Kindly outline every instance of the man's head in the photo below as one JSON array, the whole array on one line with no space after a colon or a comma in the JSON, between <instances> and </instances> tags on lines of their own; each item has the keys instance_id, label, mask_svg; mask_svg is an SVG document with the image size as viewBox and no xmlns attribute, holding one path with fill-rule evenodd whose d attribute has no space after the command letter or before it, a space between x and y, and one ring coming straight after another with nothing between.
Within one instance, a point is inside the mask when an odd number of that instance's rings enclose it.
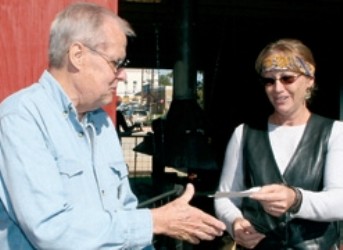
<instances>
[{"instance_id":1,"label":"man's head","mask_svg":"<svg viewBox=\"0 0 343 250\"><path fill-rule=\"evenodd\" d=\"M121 68L126 56L127 36L134 36L135 34L129 24L107 8L95 4L87 3L77 3L69 6L64 10L58 14L51 27L49 49L49 71L54 75L61 85L80 113L96 109L111 102L118 80L124 80L125 75Z\"/></svg>"},{"instance_id":2,"label":"man's head","mask_svg":"<svg viewBox=\"0 0 343 250\"><path fill-rule=\"evenodd\" d=\"M107 41L104 36L103 26L106 18L109 18L115 20L120 30L127 36L135 36L134 32L128 23L113 12L105 7L90 3L76 3L70 5L58 14L52 24L50 29L49 52L49 65L58 68L64 63L64 57L68 52L69 48L73 43L78 42L82 43L87 46L94 48L102 44L106 46Z\"/></svg>"}]
</instances>

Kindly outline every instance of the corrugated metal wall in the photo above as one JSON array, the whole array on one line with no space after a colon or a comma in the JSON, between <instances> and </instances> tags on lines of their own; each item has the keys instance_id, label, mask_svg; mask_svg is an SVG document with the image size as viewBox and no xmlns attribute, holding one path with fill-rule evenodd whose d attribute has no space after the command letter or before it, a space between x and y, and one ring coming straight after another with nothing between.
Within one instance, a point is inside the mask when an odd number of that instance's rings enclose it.
<instances>
[{"instance_id":1,"label":"corrugated metal wall","mask_svg":"<svg viewBox=\"0 0 343 250\"><path fill-rule=\"evenodd\" d=\"M79 2L76 0L0 0L0 97L0 101L10 94L37 81L43 71L47 66L48 56L47 52L49 36L50 25L56 14L67 5L74 2ZM118 8L118 0L94 0L84 2L93 2L101 4L110 8L117 12ZM115 118L115 103L105 108L111 117Z\"/></svg>"}]
</instances>

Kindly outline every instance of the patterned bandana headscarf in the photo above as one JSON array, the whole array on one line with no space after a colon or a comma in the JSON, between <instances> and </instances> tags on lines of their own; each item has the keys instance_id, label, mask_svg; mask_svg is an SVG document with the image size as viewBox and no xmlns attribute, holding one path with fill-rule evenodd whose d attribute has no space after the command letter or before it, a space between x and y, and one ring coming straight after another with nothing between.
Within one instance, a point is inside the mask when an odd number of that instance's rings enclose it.
<instances>
[{"instance_id":1,"label":"patterned bandana headscarf","mask_svg":"<svg viewBox=\"0 0 343 250\"><path fill-rule=\"evenodd\" d=\"M265 58L262 64L262 68L261 73L262 74L269 71L278 70L288 70L292 71L299 72L307 76L314 77L314 74L315 70L314 66L306 62L301 58L300 57L296 57L294 58L289 56L285 56L281 54L273 54L268 57Z\"/></svg>"}]
</instances>

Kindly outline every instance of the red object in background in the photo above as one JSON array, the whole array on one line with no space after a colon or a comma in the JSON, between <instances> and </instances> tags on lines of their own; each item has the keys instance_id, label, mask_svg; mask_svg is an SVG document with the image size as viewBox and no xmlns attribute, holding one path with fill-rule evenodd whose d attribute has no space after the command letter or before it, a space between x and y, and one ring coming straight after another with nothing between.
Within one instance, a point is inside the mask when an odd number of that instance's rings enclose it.
<instances>
[{"instance_id":1,"label":"red object in background","mask_svg":"<svg viewBox=\"0 0 343 250\"><path fill-rule=\"evenodd\" d=\"M48 46L50 25L56 14L70 3L79 2L79 0L19 0L0 0L0 25L1 29L0 36L0 49L1 53L0 68L0 101L10 94L37 81L45 68L46 70L48 63ZM94 0L85 2L94 2L106 6L118 14L118 0ZM115 120L116 103L114 101L105 108L113 120Z\"/></svg>"}]
</instances>

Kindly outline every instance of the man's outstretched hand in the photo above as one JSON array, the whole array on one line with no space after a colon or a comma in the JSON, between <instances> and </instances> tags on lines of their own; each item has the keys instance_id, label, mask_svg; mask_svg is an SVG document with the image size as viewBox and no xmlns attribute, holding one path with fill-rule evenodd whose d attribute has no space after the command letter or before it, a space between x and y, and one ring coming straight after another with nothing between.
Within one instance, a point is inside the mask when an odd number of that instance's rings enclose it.
<instances>
[{"instance_id":1,"label":"man's outstretched hand","mask_svg":"<svg viewBox=\"0 0 343 250\"><path fill-rule=\"evenodd\" d=\"M156 234L163 234L178 239L187 241L194 244L198 244L202 240L212 240L216 237L222 235L225 228L225 224L214 217L189 204L194 194L194 186L191 184L187 184L185 192L180 197L169 203L159 208L152 209L154 232Z\"/></svg>"}]
</instances>

